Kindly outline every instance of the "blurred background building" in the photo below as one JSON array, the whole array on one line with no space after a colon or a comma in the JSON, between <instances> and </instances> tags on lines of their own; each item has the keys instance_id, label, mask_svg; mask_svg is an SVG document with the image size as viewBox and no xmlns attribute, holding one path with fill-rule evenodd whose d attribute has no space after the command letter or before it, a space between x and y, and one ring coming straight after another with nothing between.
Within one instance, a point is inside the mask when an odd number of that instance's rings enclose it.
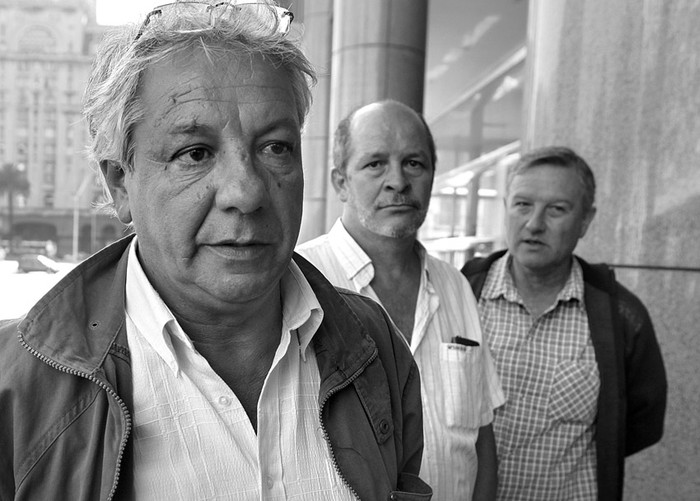
<instances>
[{"instance_id":1,"label":"blurred background building","mask_svg":"<svg viewBox=\"0 0 700 501\"><path fill-rule=\"evenodd\" d=\"M0 239L7 250L14 244L16 252L37 251L60 255L89 254L117 238L120 226L93 211L90 204L101 195L84 153L88 132L81 117L82 96L97 43L105 30L95 22L95 0L0 0Z\"/></svg>"},{"instance_id":2,"label":"blurred background building","mask_svg":"<svg viewBox=\"0 0 700 501\"><path fill-rule=\"evenodd\" d=\"M357 106L382 98L398 99L423 112L434 133L439 153L431 208L420 237L430 251L460 267L469 256L503 247L503 189L505 168L524 150L550 144L569 145L589 161L598 179L597 218L577 251L588 260L613 263L622 282L636 292L649 308L666 361L670 385L666 432L661 443L628 459L625 498L635 500L700 500L700 416L697 328L700 323L700 254L695 250L700 239L700 92L696 86L700 79L700 1L688 0L298 0L279 2L293 9L297 31L320 76L303 139L306 184L301 242L326 232L341 211L329 181L331 136L339 119ZM10 192L0 183L0 236L17 235L20 240L56 240L59 254L94 251L121 234L122 228L90 209L99 192L83 152L88 134L80 118L80 101L95 43L105 28L96 24L94 0L0 0L0 165L10 165L16 178L26 177L30 189ZM13 228L8 226L12 206Z\"/></svg>"}]
</instances>

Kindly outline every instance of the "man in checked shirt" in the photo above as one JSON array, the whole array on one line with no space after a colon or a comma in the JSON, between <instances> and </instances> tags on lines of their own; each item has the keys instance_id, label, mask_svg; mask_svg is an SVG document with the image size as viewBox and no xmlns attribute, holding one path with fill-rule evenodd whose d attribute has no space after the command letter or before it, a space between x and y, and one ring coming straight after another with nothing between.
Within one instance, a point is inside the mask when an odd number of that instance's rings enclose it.
<instances>
[{"instance_id":1,"label":"man in checked shirt","mask_svg":"<svg viewBox=\"0 0 700 501\"><path fill-rule=\"evenodd\" d=\"M524 155L508 172L505 204L507 250L469 261L463 269L477 296L484 334L493 353L506 395L506 404L497 410L494 425L499 463L499 500L609 500L622 498L625 457L657 442L662 436L667 387L664 366L649 315L639 299L615 280L612 270L604 265L591 265L572 254L579 239L583 237L594 216L595 180L588 163L567 147L545 147Z\"/></svg>"}]
</instances>

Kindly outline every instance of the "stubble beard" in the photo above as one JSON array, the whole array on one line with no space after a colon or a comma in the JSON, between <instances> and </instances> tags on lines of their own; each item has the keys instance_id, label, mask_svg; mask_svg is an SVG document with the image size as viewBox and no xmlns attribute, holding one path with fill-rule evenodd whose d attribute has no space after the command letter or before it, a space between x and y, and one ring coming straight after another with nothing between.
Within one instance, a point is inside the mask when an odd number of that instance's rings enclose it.
<instances>
[{"instance_id":1,"label":"stubble beard","mask_svg":"<svg viewBox=\"0 0 700 501\"><path fill-rule=\"evenodd\" d=\"M393 223L378 221L373 211L357 206L358 218L363 227L376 234L391 238L404 238L416 235L419 229L422 225L426 217L427 209L417 211L409 218L404 218L401 222Z\"/></svg>"}]
</instances>

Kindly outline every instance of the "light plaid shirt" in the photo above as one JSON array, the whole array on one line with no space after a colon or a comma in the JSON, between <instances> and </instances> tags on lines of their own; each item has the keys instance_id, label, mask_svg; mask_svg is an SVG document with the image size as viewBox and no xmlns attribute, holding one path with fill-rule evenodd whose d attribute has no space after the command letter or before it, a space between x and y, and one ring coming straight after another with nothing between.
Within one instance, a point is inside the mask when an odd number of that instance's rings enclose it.
<instances>
[{"instance_id":1,"label":"light plaid shirt","mask_svg":"<svg viewBox=\"0 0 700 501\"><path fill-rule=\"evenodd\" d=\"M420 371L422 395L424 430L424 452L420 476L433 488L435 501L471 499L478 466L475 445L479 428L492 422L494 408L502 404L504 399L495 367L488 348L482 337L475 297L467 281L456 268L427 254L418 242L417 247L423 266L410 347ZM298 246L297 251L319 268L334 285L353 290L380 302L370 284L374 276L374 267L371 260L338 220L328 234ZM453 336L460 336L478 342L480 346L463 346L449 342Z\"/></svg>"},{"instance_id":2,"label":"light plaid shirt","mask_svg":"<svg viewBox=\"0 0 700 501\"><path fill-rule=\"evenodd\" d=\"M134 480L137 498L147 500L350 500L355 498L334 467L321 425L318 401L320 377L311 340L322 320L323 313L314 293L296 264L292 263L282 280L283 320L281 340L259 398L257 413L258 430L256 434L238 398L202 357L147 279L135 255L135 238L129 253L126 289L127 335L131 354L134 402L133 416Z\"/></svg>"},{"instance_id":3,"label":"light plaid shirt","mask_svg":"<svg viewBox=\"0 0 700 501\"><path fill-rule=\"evenodd\" d=\"M580 265L575 259L571 274L553 305L536 320L529 314L515 286L509 268L511 255L507 254L493 264L484 284L479 304L483 330L493 354L506 397L506 404L496 411L494 425L499 461L498 500L595 500L597 495L595 446L594 437L600 381L583 298L583 278Z\"/></svg>"}]
</instances>

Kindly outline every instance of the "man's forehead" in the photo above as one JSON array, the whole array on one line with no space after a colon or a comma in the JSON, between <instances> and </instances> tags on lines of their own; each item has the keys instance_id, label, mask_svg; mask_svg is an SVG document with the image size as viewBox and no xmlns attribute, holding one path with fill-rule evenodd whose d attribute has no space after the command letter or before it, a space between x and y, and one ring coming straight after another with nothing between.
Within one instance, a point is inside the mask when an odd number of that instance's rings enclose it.
<instances>
[{"instance_id":1,"label":"man's forehead","mask_svg":"<svg viewBox=\"0 0 700 501\"><path fill-rule=\"evenodd\" d=\"M427 134L424 126L420 119L412 112L401 107L389 105L371 105L359 110L353 118L350 130L351 136L351 146L361 143L361 148L365 153L374 150L378 152L387 152L392 147L399 145L404 149L417 154L422 153L429 155L429 150ZM415 138L421 138L418 142Z\"/></svg>"},{"instance_id":2,"label":"man's forehead","mask_svg":"<svg viewBox=\"0 0 700 501\"><path fill-rule=\"evenodd\" d=\"M239 106L247 104L282 103L278 111L294 113L293 105L294 97L289 80L270 64L261 60L251 60L244 57L242 61L237 55L231 54L224 62L231 61L228 65L213 66L206 58L195 61L187 60L177 56L155 63L144 72L140 93L146 106L158 108L156 113L163 118L181 112L191 112L193 106L209 109L234 105Z\"/></svg>"},{"instance_id":3,"label":"man's forehead","mask_svg":"<svg viewBox=\"0 0 700 501\"><path fill-rule=\"evenodd\" d=\"M564 167L546 164L542 164L523 169L513 175L509 186L508 193L513 196L538 196L547 198L567 200L576 200L585 195L585 187L573 168Z\"/></svg>"}]
</instances>

